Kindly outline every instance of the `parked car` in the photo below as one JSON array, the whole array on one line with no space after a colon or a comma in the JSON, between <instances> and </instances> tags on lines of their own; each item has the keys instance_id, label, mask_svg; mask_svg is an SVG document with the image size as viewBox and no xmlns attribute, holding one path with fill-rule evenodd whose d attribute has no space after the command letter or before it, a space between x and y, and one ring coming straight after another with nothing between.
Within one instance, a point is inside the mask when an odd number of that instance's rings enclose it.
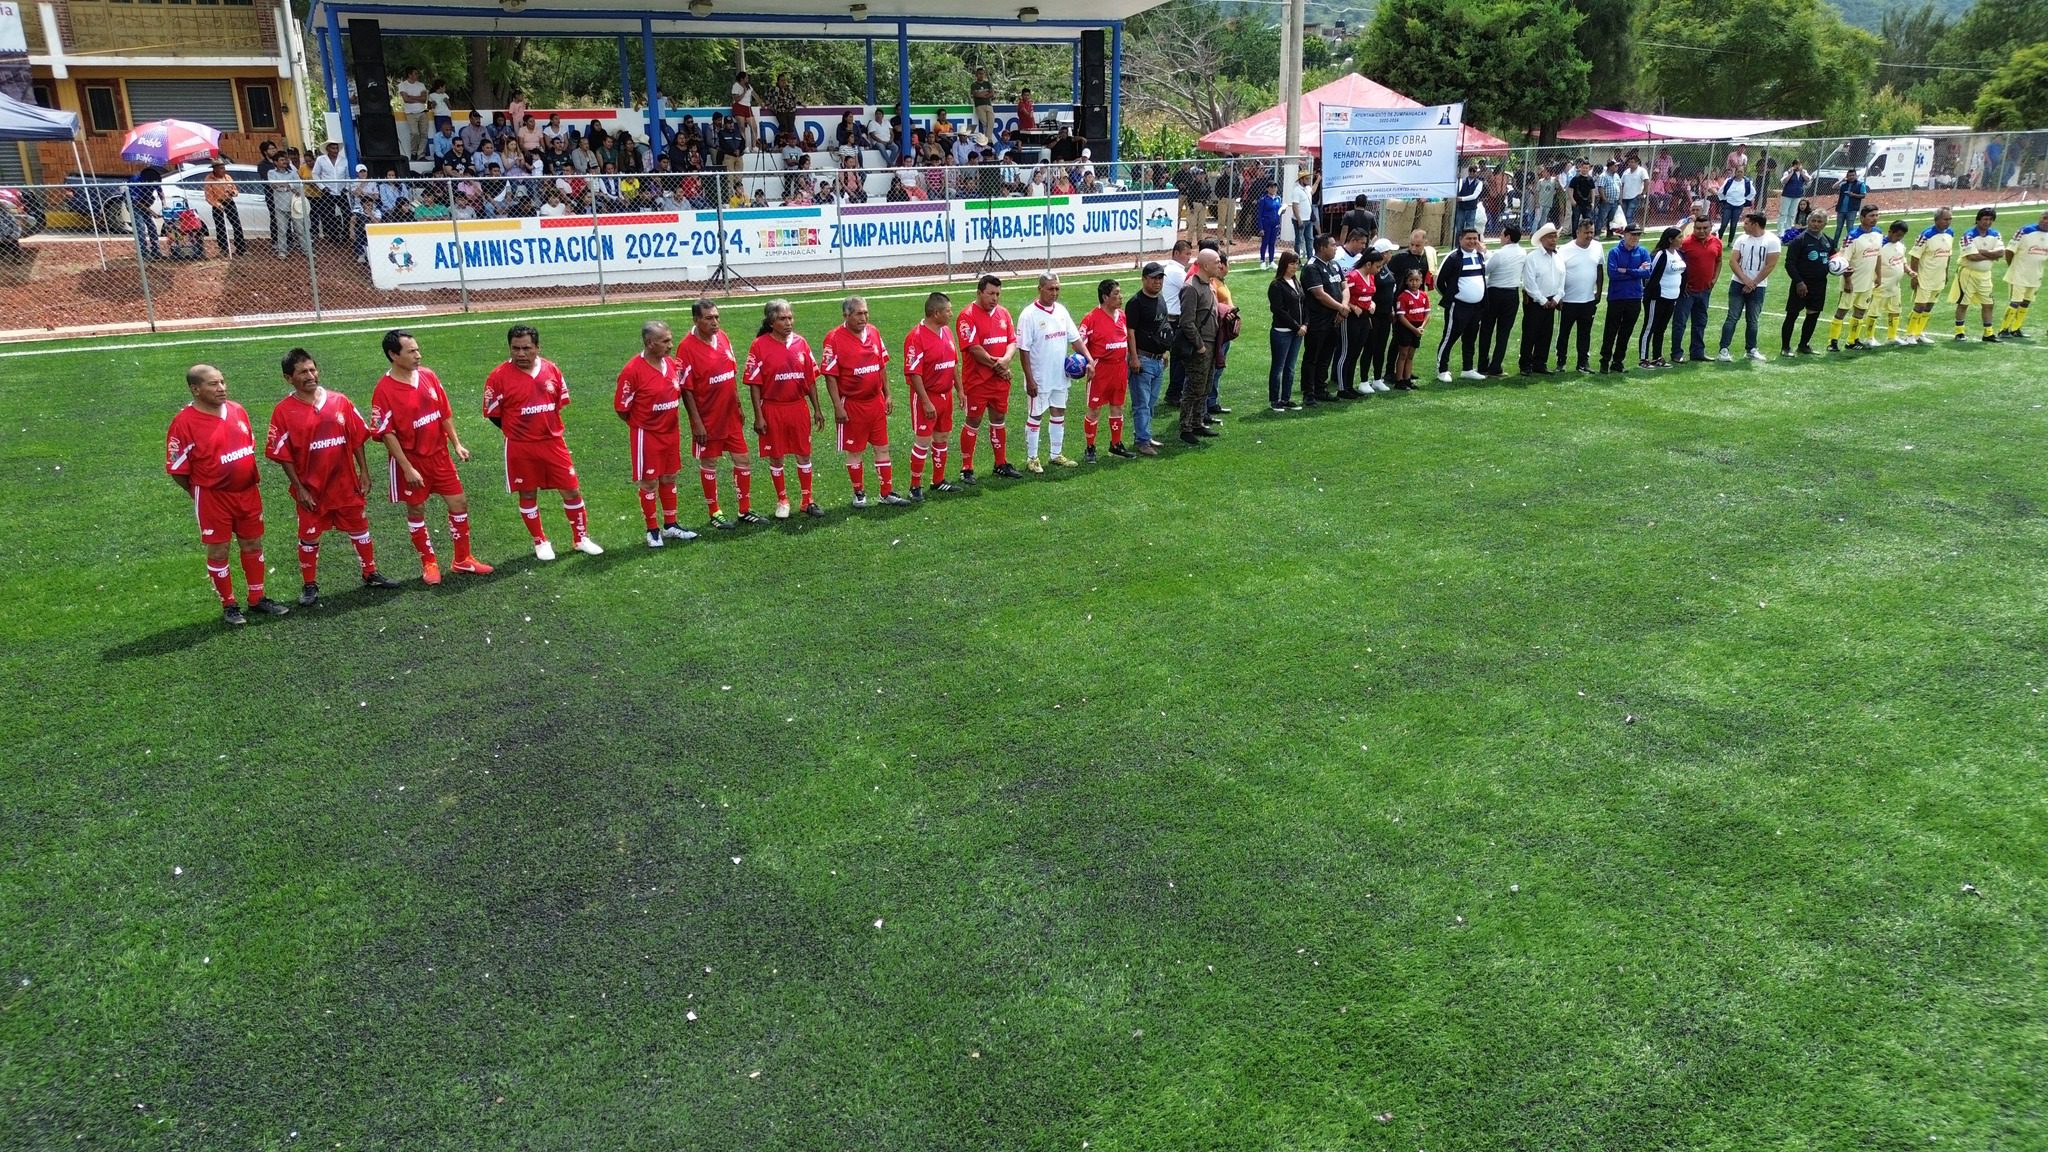
<instances>
[{"instance_id":1,"label":"parked car","mask_svg":"<svg viewBox=\"0 0 2048 1152\"><path fill-rule=\"evenodd\" d=\"M72 210L93 219L102 231L121 233L129 232L129 184L127 176L91 177L75 174L66 178ZM227 170L237 184L236 205L246 239L268 238L270 221L264 184L253 165L230 163ZM209 231L212 227L202 182L212 169L209 163L189 163L164 176L160 183L168 206L182 203L199 212Z\"/></svg>"}]
</instances>

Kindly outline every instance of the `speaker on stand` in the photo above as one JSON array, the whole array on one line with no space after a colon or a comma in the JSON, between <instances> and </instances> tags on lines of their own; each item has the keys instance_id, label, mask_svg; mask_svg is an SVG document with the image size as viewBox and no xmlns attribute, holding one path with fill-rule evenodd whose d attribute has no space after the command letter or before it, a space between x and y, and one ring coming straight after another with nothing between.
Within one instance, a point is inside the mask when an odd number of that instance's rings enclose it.
<instances>
[{"instance_id":1,"label":"speaker on stand","mask_svg":"<svg viewBox=\"0 0 2048 1152\"><path fill-rule=\"evenodd\" d=\"M380 26L377 21L357 17L350 20L347 31L355 86L356 135L359 160L379 179L386 170L410 171L400 147L384 56Z\"/></svg>"},{"instance_id":2,"label":"speaker on stand","mask_svg":"<svg viewBox=\"0 0 2048 1152\"><path fill-rule=\"evenodd\" d=\"M1076 114L1075 135L1083 139L1094 160L1099 163L1106 162L1109 155L1110 118L1107 37L1107 31L1096 29L1082 32L1080 37L1081 87Z\"/></svg>"}]
</instances>

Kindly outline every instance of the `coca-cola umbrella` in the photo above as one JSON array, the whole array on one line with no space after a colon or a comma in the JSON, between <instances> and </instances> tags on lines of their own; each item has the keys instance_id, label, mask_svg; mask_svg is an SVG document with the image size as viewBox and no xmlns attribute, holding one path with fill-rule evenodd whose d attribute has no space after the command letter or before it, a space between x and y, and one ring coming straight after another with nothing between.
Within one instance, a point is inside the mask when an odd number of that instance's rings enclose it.
<instances>
[{"instance_id":1,"label":"coca-cola umbrella","mask_svg":"<svg viewBox=\"0 0 2048 1152\"><path fill-rule=\"evenodd\" d=\"M165 119L137 125L126 137L121 153L122 158L132 163L169 167L193 158L211 156L218 151L220 131L203 124L177 119Z\"/></svg>"}]
</instances>

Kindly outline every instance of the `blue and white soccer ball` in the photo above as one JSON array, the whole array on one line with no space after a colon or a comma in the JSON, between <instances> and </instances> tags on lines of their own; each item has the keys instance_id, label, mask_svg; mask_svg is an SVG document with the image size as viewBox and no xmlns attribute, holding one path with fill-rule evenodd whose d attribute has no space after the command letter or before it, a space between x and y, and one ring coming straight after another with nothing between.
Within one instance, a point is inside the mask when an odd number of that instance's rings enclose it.
<instances>
[{"instance_id":1,"label":"blue and white soccer ball","mask_svg":"<svg viewBox=\"0 0 2048 1152\"><path fill-rule=\"evenodd\" d=\"M1085 376L1087 369L1087 361L1080 353L1071 353L1064 359L1064 374L1070 379L1078 380Z\"/></svg>"}]
</instances>

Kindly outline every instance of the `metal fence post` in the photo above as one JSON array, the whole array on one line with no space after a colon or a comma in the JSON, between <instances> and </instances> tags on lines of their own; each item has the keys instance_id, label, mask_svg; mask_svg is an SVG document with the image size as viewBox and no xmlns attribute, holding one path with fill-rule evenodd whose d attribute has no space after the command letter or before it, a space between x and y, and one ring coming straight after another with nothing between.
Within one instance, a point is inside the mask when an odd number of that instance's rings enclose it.
<instances>
[{"instance_id":1,"label":"metal fence post","mask_svg":"<svg viewBox=\"0 0 2048 1152\"><path fill-rule=\"evenodd\" d=\"M454 212L453 197L454 191L452 181L443 181L444 200L448 203L451 232L451 243L455 256L454 262L457 273L461 309L465 314L471 311L470 299L466 279L466 260L460 237L459 220Z\"/></svg>"},{"instance_id":2,"label":"metal fence post","mask_svg":"<svg viewBox=\"0 0 2048 1152\"><path fill-rule=\"evenodd\" d=\"M1053 267L1052 241L1053 233L1053 219L1051 209L1052 201L1056 198L1048 194L1045 202L1041 206L1042 229L1044 233L1045 265L1046 274L1051 274ZM1059 197L1064 201L1071 201L1071 197Z\"/></svg>"},{"instance_id":3,"label":"metal fence post","mask_svg":"<svg viewBox=\"0 0 2048 1152\"><path fill-rule=\"evenodd\" d=\"M591 217L591 232L592 252L596 262L598 292L600 306L608 302L606 281L604 273L604 251L599 223L601 215L598 205L593 202Z\"/></svg>"},{"instance_id":4,"label":"metal fence post","mask_svg":"<svg viewBox=\"0 0 2048 1152\"><path fill-rule=\"evenodd\" d=\"M847 287L847 276L843 238L843 214L839 197L835 195L833 199L834 214L833 225L829 238L837 255L839 286L843 292Z\"/></svg>"},{"instance_id":5,"label":"metal fence post","mask_svg":"<svg viewBox=\"0 0 2048 1152\"><path fill-rule=\"evenodd\" d=\"M300 231L301 240L308 270L314 316L316 321L322 319L322 308L317 275L317 265L314 250L313 234L314 224L310 208L304 227Z\"/></svg>"},{"instance_id":6,"label":"metal fence post","mask_svg":"<svg viewBox=\"0 0 2048 1152\"><path fill-rule=\"evenodd\" d=\"M730 282L730 267L723 213L727 194L725 187L726 173L720 172L714 178L714 204L718 262L707 285L707 291L714 286L720 290L729 292Z\"/></svg>"},{"instance_id":7,"label":"metal fence post","mask_svg":"<svg viewBox=\"0 0 2048 1152\"><path fill-rule=\"evenodd\" d=\"M141 217L137 215L138 211L131 198L128 206L131 217L131 229L138 257L138 273L149 329L153 334L157 329L157 324L148 272L149 254L144 250L142 237L146 226Z\"/></svg>"}]
</instances>

